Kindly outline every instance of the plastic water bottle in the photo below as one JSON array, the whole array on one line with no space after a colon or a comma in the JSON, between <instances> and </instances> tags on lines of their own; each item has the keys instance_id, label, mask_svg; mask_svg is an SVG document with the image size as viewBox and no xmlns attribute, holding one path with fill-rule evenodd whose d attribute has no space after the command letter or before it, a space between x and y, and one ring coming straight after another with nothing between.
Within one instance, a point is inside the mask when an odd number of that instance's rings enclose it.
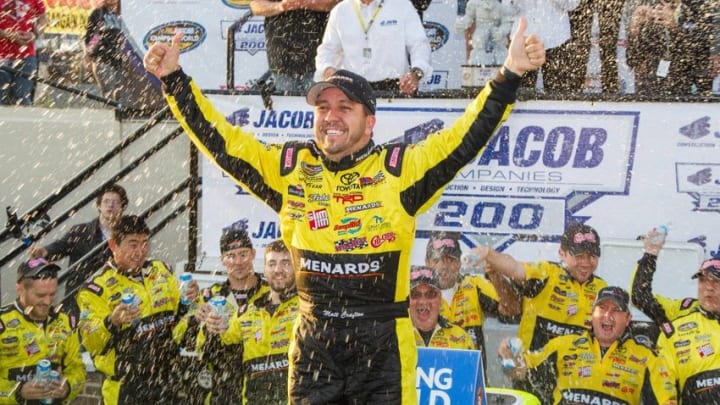
<instances>
[{"instance_id":1,"label":"plastic water bottle","mask_svg":"<svg viewBox=\"0 0 720 405\"><path fill-rule=\"evenodd\" d=\"M54 370L50 370L47 376L46 383L48 383L52 381L59 381L60 379L60 374L59 372ZM44 398L39 401L43 404L53 404L56 400L52 398Z\"/></svg>"},{"instance_id":2,"label":"plastic water bottle","mask_svg":"<svg viewBox=\"0 0 720 405\"><path fill-rule=\"evenodd\" d=\"M227 309L227 302L226 297L222 296L213 296L209 301L209 303L212 307L214 312L222 317L224 322L227 322L227 316L228 318Z\"/></svg>"},{"instance_id":3,"label":"plastic water bottle","mask_svg":"<svg viewBox=\"0 0 720 405\"><path fill-rule=\"evenodd\" d=\"M653 236L650 239L650 243L655 244L659 244L665 242L665 240L667 236L668 230L669 230L667 225L660 225L655 228L655 229L657 233Z\"/></svg>"},{"instance_id":4,"label":"plastic water bottle","mask_svg":"<svg viewBox=\"0 0 720 405\"><path fill-rule=\"evenodd\" d=\"M137 305L136 300L136 298L134 294L130 292L123 293L123 294L121 298L121 303L124 304L132 306L136 306Z\"/></svg>"},{"instance_id":5,"label":"plastic water bottle","mask_svg":"<svg viewBox=\"0 0 720 405\"><path fill-rule=\"evenodd\" d=\"M213 308L214 312L221 316L226 316L227 314L226 306L227 302L226 297L222 296L215 296L210 299L209 303Z\"/></svg>"},{"instance_id":6,"label":"plastic water bottle","mask_svg":"<svg viewBox=\"0 0 720 405\"><path fill-rule=\"evenodd\" d=\"M137 303L137 298L134 293L130 292L127 292L122 295L121 299L121 303L137 308L138 302ZM131 324L132 326L136 325L139 321L139 319L134 319Z\"/></svg>"},{"instance_id":7,"label":"plastic water bottle","mask_svg":"<svg viewBox=\"0 0 720 405\"><path fill-rule=\"evenodd\" d=\"M51 363L48 359L43 359L37 364L34 378L35 382L39 384L46 385L50 381L51 367ZM46 404L52 403L53 399L40 399L41 403Z\"/></svg>"},{"instance_id":8,"label":"plastic water bottle","mask_svg":"<svg viewBox=\"0 0 720 405\"><path fill-rule=\"evenodd\" d=\"M523 343L521 339L517 337L512 337L508 343L510 349L514 360L517 366L524 366L523 354L524 348Z\"/></svg>"},{"instance_id":9,"label":"plastic water bottle","mask_svg":"<svg viewBox=\"0 0 720 405\"><path fill-rule=\"evenodd\" d=\"M462 254L461 259L461 264L463 268L475 268L477 263L479 259L479 257L476 253L472 252L468 252L470 253L466 253Z\"/></svg>"},{"instance_id":10,"label":"plastic water bottle","mask_svg":"<svg viewBox=\"0 0 720 405\"><path fill-rule=\"evenodd\" d=\"M508 342L508 346L511 352L513 358L506 359L502 359L501 364L505 371L509 371L517 367L524 367L523 350L524 350L522 341L516 337L512 337Z\"/></svg>"},{"instance_id":11,"label":"plastic water bottle","mask_svg":"<svg viewBox=\"0 0 720 405\"><path fill-rule=\"evenodd\" d=\"M191 301L187 297L187 293L189 284L192 279L192 273L183 273L179 276L180 284L180 295L181 293L180 301L182 305L190 305Z\"/></svg>"}]
</instances>

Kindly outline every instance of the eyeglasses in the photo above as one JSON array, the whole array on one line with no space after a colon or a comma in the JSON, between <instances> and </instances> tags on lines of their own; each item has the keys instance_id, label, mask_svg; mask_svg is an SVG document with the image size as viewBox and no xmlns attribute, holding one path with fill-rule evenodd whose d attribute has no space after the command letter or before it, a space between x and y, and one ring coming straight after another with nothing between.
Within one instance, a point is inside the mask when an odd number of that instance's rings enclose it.
<instances>
[{"instance_id":1,"label":"eyeglasses","mask_svg":"<svg viewBox=\"0 0 720 405\"><path fill-rule=\"evenodd\" d=\"M420 290L411 290L410 294L410 298L413 299L419 299L424 297L426 299L433 299L437 298L440 294L438 290L434 289L430 289L423 292L425 293L418 291Z\"/></svg>"},{"instance_id":2,"label":"eyeglasses","mask_svg":"<svg viewBox=\"0 0 720 405\"><path fill-rule=\"evenodd\" d=\"M118 206L122 204L122 201L117 199L102 199L101 202L102 205L114 206Z\"/></svg>"}]
</instances>

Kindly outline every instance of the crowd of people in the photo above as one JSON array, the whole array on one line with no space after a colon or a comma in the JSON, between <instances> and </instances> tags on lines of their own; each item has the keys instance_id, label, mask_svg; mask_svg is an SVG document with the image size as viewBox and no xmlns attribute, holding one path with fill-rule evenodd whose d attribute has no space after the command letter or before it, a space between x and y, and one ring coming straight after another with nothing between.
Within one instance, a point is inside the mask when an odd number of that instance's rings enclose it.
<instances>
[{"instance_id":1,"label":"crowd of people","mask_svg":"<svg viewBox=\"0 0 720 405\"><path fill-rule=\"evenodd\" d=\"M588 88L588 62L590 57L593 19L598 18L599 86L603 94L610 95L633 92L641 96L694 95L708 96L719 91L720 62L720 7L715 0L554 0L550 3L539 0L469 0L446 12L457 15L456 31L467 40L468 53L455 61L442 61L442 65L500 65L506 54L513 22L521 15L529 20L528 32L541 36L547 48L547 62L540 73L530 73L524 77L523 86L531 91L539 91L552 98L581 93ZM431 3L424 1L347 0L298 1L253 0L249 3L253 14L264 17L267 57L275 88L278 93L303 93L316 81L326 78L340 68L366 76L375 90L413 96L432 73L431 48L421 17ZM127 48L119 0L102 0L91 14L81 42L85 62L92 72L100 95L141 109L157 107L160 102L150 83L128 80ZM0 5L0 64L32 75L38 73L36 42L47 23L44 2L36 0L4 0ZM0 68L0 105L31 105L34 95L35 81ZM632 71L633 89L623 88L619 83L629 78L620 76L622 62ZM623 22L626 42L626 61L618 62L618 45ZM141 100L131 99L139 90L148 95Z\"/></svg>"}]
</instances>

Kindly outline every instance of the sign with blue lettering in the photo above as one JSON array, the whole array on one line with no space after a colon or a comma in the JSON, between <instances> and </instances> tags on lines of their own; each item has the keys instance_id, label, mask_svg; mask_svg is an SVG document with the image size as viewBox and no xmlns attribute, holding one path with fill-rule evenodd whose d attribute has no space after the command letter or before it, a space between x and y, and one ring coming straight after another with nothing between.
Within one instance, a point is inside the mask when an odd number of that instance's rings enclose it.
<instances>
[{"instance_id":1,"label":"sign with blue lettering","mask_svg":"<svg viewBox=\"0 0 720 405\"><path fill-rule=\"evenodd\" d=\"M416 387L420 405L476 404L483 405L487 404L484 381L481 353L480 351L428 348L418 348L418 361L416 379Z\"/></svg>"},{"instance_id":2,"label":"sign with blue lettering","mask_svg":"<svg viewBox=\"0 0 720 405\"><path fill-rule=\"evenodd\" d=\"M569 222L580 221L595 227L605 243L612 240L632 241L655 225L672 223L668 241L703 248L707 257L720 254L720 237L713 227L720 212L720 160L716 151L720 142L720 121L716 104L599 103L548 101L519 103L476 159L461 169L432 207L418 218L412 264L424 263L427 239L432 231L462 231L463 249L485 244L523 261L555 260L562 231ZM219 269L211 260L219 257L218 242L223 227L244 219L256 249L256 269L262 268L263 248L281 235L281 224L276 213L245 191L210 162L203 158L202 250L207 260L198 267L211 273ZM279 144L292 140L313 140L314 112L303 97L275 97L273 111L266 110L259 95L210 97L231 123L238 125L266 144ZM376 143L394 142L421 143L434 132L449 128L470 100L450 99L379 99L373 137ZM338 240L392 232L385 217L378 212L371 223L362 223L355 210L343 216L319 218L338 232ZM328 205L339 197L348 203L360 198L348 189L338 196L309 188L291 187L287 190L299 221L309 217L306 204ZM605 251L597 272L612 285L630 285L614 260L608 260ZM671 296L694 294L691 288L679 295L677 281L656 284L655 292ZM668 266L681 277L696 270L699 263L688 259L683 266ZM357 207L372 209L371 201L357 201ZM658 262L658 274L669 274L662 268L668 260ZM309 177L320 168L307 166ZM637 258L619 267L632 267Z\"/></svg>"}]
</instances>

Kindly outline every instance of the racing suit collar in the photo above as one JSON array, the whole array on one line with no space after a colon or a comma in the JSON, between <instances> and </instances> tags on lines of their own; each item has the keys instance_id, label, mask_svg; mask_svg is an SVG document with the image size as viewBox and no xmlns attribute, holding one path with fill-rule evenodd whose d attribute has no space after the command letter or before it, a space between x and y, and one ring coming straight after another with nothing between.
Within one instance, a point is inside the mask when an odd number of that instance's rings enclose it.
<instances>
[{"instance_id":1,"label":"racing suit collar","mask_svg":"<svg viewBox=\"0 0 720 405\"><path fill-rule=\"evenodd\" d=\"M109 259L106 264L111 268L120 274L124 276L129 278L138 277L144 277L148 275L151 270L152 261L146 260L143 264L141 268L137 269L120 269L114 261L114 259Z\"/></svg>"},{"instance_id":2,"label":"racing suit collar","mask_svg":"<svg viewBox=\"0 0 720 405\"><path fill-rule=\"evenodd\" d=\"M332 172L336 172L354 167L355 165L363 160L372 153L375 147L375 142L371 139L367 144L356 152L336 162L329 160L322 152L313 141L313 147L321 158L325 166Z\"/></svg>"},{"instance_id":3,"label":"racing suit collar","mask_svg":"<svg viewBox=\"0 0 720 405\"><path fill-rule=\"evenodd\" d=\"M707 318L712 320L716 320L720 323L720 314L710 312L704 309L700 306L698 306L698 310L701 314Z\"/></svg>"},{"instance_id":4,"label":"racing suit collar","mask_svg":"<svg viewBox=\"0 0 720 405\"><path fill-rule=\"evenodd\" d=\"M47 325L52 321L59 316L59 309L52 305L51 304L47 319L42 321L38 321L29 317L25 312L25 307L24 309L17 298L14 302L14 305L17 311L19 311L27 321L33 323L38 324L42 324L44 328Z\"/></svg>"},{"instance_id":5,"label":"racing suit collar","mask_svg":"<svg viewBox=\"0 0 720 405\"><path fill-rule=\"evenodd\" d=\"M632 338L633 334L632 336L631 326L628 326L623 333L617 340L618 345L616 346L621 346L624 342ZM587 331L594 341L596 339L594 333L592 329L591 329Z\"/></svg>"},{"instance_id":6,"label":"racing suit collar","mask_svg":"<svg viewBox=\"0 0 720 405\"><path fill-rule=\"evenodd\" d=\"M286 302L297 295L297 291L295 287L294 287L289 290L285 292L279 294L279 297L282 304ZM269 291L264 294L258 299L258 307L264 307L268 305L272 304L271 295L272 291Z\"/></svg>"}]
</instances>

